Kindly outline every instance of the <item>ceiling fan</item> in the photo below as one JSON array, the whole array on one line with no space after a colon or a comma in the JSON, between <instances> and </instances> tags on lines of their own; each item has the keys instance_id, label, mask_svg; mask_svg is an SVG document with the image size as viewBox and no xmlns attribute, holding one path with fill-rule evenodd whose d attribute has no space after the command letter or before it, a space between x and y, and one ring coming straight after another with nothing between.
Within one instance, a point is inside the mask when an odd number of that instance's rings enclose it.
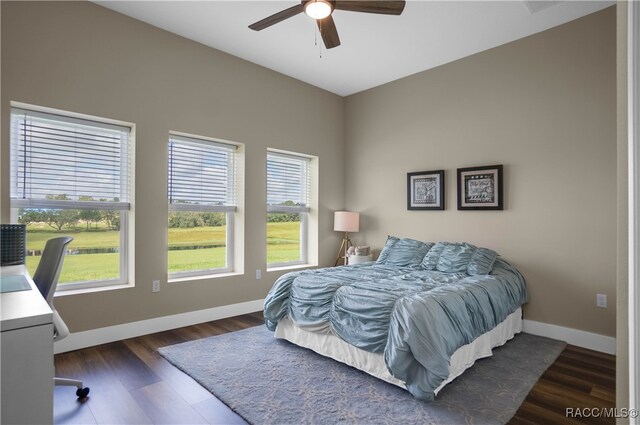
<instances>
[{"instance_id":1,"label":"ceiling fan","mask_svg":"<svg viewBox=\"0 0 640 425\"><path fill-rule=\"evenodd\" d=\"M312 18L316 20L318 27L326 48L330 49L340 45L340 41L335 24L331 15L334 10L341 10L354 12L358 12L393 15L400 15L405 7L405 1L386 1L382 0L376 1L350 0L302 0L299 5L296 5L272 15L249 26L251 30L259 31L303 12Z\"/></svg>"}]
</instances>

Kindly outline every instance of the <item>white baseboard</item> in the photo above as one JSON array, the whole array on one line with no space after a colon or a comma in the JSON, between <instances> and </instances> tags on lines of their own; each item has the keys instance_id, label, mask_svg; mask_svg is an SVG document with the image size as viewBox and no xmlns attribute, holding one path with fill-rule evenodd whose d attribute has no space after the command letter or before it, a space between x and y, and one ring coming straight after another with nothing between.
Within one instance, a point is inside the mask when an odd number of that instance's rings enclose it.
<instances>
[{"instance_id":1,"label":"white baseboard","mask_svg":"<svg viewBox=\"0 0 640 425\"><path fill-rule=\"evenodd\" d=\"M609 354L616 354L616 339L612 337L560 326L529 320L523 320L523 332L565 341L569 344Z\"/></svg>"},{"instance_id":2,"label":"white baseboard","mask_svg":"<svg viewBox=\"0 0 640 425\"><path fill-rule=\"evenodd\" d=\"M54 343L54 350L56 354L134 337L202 323L259 311L263 309L263 299L251 301L172 315L90 330L81 332L72 333L64 339Z\"/></svg>"}]
</instances>

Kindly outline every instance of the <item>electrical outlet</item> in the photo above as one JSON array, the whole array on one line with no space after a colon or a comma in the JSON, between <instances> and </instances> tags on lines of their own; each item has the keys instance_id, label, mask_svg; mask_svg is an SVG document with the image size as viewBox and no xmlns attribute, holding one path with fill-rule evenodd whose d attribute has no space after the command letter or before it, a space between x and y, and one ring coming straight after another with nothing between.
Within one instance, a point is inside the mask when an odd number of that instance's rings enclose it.
<instances>
[{"instance_id":1,"label":"electrical outlet","mask_svg":"<svg viewBox=\"0 0 640 425\"><path fill-rule=\"evenodd\" d=\"M256 269L256 280L260 280L261 278L261 269Z\"/></svg>"},{"instance_id":2,"label":"electrical outlet","mask_svg":"<svg viewBox=\"0 0 640 425\"><path fill-rule=\"evenodd\" d=\"M607 308L607 295L605 294L597 294L596 299L596 306L602 308Z\"/></svg>"},{"instance_id":3,"label":"electrical outlet","mask_svg":"<svg viewBox=\"0 0 640 425\"><path fill-rule=\"evenodd\" d=\"M159 292L160 290L160 281L158 280L154 280L152 283L152 292Z\"/></svg>"}]
</instances>

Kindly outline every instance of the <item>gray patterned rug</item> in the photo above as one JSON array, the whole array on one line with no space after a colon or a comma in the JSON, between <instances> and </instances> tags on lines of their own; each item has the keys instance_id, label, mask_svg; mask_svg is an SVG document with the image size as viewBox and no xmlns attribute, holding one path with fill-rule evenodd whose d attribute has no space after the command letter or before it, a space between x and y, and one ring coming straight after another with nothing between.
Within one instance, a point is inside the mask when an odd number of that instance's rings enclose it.
<instances>
[{"instance_id":1,"label":"gray patterned rug","mask_svg":"<svg viewBox=\"0 0 640 425\"><path fill-rule=\"evenodd\" d=\"M443 389L433 402L423 402L412 397L407 391L372 377L355 369L284 341L274 339L272 334L263 325L240 331L161 348L159 352L173 364L196 380L247 421L257 424L504 424L513 416L532 387L542 374L555 360L567 344L559 341L527 334L520 334L503 346L494 349L492 357L478 360L475 365Z\"/></svg>"}]
</instances>

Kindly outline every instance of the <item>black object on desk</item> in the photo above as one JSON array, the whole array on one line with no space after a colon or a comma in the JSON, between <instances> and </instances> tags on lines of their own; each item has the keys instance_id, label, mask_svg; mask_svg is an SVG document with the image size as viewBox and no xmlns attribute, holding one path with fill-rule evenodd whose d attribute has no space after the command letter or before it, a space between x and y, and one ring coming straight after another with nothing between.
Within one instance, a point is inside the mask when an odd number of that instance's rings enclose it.
<instances>
[{"instance_id":1,"label":"black object on desk","mask_svg":"<svg viewBox=\"0 0 640 425\"><path fill-rule=\"evenodd\" d=\"M0 266L18 265L25 264L26 250L26 225L20 224L0 224Z\"/></svg>"}]
</instances>

